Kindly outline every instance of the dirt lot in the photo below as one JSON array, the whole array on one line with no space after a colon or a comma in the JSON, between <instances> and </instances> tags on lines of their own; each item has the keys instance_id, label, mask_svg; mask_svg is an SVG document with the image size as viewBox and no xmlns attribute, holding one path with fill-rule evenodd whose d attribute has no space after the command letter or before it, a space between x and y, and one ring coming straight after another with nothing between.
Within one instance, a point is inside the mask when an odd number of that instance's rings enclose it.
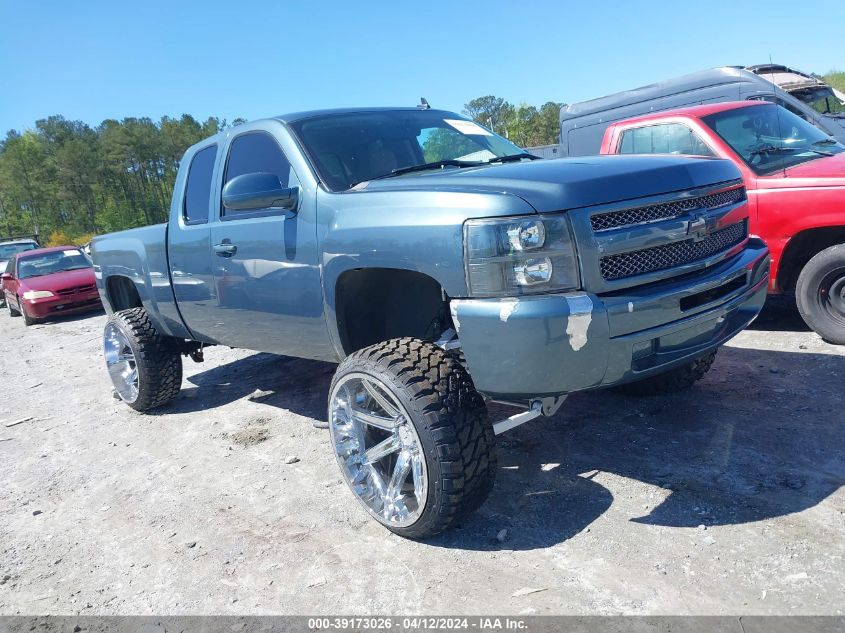
<instances>
[{"instance_id":1,"label":"dirt lot","mask_svg":"<svg viewBox=\"0 0 845 633\"><path fill-rule=\"evenodd\" d=\"M0 614L235 614L408 613L515 614L842 614L845 579L845 394L845 348L830 346L806 330L794 310L778 304L721 352L712 372L695 389L678 396L636 400L608 392L574 395L554 418L531 423L500 437L498 482L487 504L461 527L424 544L401 540L369 520L342 483L324 431L312 427L312 419L325 419L325 399L333 365L226 349L210 349L205 364L187 362L182 396L155 415L140 415L114 400L100 354L103 314L25 328L21 320L0 316L2 367L0 420L34 419L9 428L0 423ZM247 398L257 389L268 392L256 400Z\"/></svg>"}]
</instances>

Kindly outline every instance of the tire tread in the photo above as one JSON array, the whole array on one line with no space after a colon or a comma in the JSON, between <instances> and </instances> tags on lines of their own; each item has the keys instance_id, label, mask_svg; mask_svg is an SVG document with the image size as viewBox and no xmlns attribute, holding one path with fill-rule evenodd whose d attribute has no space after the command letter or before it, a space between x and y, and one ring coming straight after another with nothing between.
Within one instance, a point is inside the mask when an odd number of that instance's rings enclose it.
<instances>
[{"instance_id":1,"label":"tire tread","mask_svg":"<svg viewBox=\"0 0 845 633\"><path fill-rule=\"evenodd\" d=\"M495 438L482 398L476 391L468 372L453 356L431 343L413 338L399 338L382 342L353 353L339 367L332 386L343 374L353 371L366 371L375 367L392 375L399 387L410 399L419 418L415 421L418 434L428 433L434 442L436 456L427 456L429 461L436 459L440 462L441 482L430 482L429 501L438 504L435 514L424 513L420 521L407 528L388 528L404 536L418 538L434 535L450 527L478 509L490 493L494 483L496 469ZM439 485L440 495L432 493L431 486Z\"/></svg>"},{"instance_id":2,"label":"tire tread","mask_svg":"<svg viewBox=\"0 0 845 633\"><path fill-rule=\"evenodd\" d=\"M181 357L173 339L159 334L144 308L133 308L114 313L110 320L118 324L136 348L136 363L139 375L139 394L135 402L126 404L139 411L146 411L163 405L174 398L181 391L182 373Z\"/></svg>"},{"instance_id":3,"label":"tire tread","mask_svg":"<svg viewBox=\"0 0 845 633\"><path fill-rule=\"evenodd\" d=\"M692 387L697 381L701 380L711 368L716 356L717 350L713 351L687 364L660 374L638 381L621 385L617 389L624 394L632 396L655 396L678 392Z\"/></svg>"}]
</instances>

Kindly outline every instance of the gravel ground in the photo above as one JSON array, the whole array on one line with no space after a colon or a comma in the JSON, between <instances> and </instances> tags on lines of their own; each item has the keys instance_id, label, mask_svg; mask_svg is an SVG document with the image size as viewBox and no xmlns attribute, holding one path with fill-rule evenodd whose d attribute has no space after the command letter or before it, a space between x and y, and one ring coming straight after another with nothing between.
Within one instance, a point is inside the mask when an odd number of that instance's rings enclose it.
<instances>
[{"instance_id":1,"label":"gravel ground","mask_svg":"<svg viewBox=\"0 0 845 633\"><path fill-rule=\"evenodd\" d=\"M497 487L480 511L458 528L425 543L402 540L370 521L341 481L325 432L311 423L325 418L325 400L334 365L222 348L208 349L204 365L187 362L182 395L155 415L139 415L113 399L101 356L102 313L25 328L21 320L0 316L3 397L0 412L0 614L435 614L842 614L845 567L844 348L828 345L806 329L794 309L780 302L721 351L711 373L691 391L665 398L631 399L608 391L574 395L554 418L532 422L500 437ZM30 415L33 419L11 427L4 425Z\"/></svg>"}]
</instances>

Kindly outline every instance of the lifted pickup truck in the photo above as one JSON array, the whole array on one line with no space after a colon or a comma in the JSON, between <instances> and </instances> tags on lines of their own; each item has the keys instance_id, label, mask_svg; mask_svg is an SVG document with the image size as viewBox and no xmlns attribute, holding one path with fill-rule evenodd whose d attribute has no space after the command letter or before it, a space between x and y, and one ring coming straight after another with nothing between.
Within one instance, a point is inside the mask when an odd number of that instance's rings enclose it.
<instances>
[{"instance_id":1,"label":"lifted pickup truck","mask_svg":"<svg viewBox=\"0 0 845 633\"><path fill-rule=\"evenodd\" d=\"M751 217L751 233L762 238L771 250L771 293L794 291L799 311L808 325L830 343L845 344L845 146L782 107L767 103L730 102L667 111L618 122L608 127L601 148L601 154L676 154L718 157L730 160L741 170L748 191Z\"/></svg>"},{"instance_id":2,"label":"lifted pickup truck","mask_svg":"<svg viewBox=\"0 0 845 633\"><path fill-rule=\"evenodd\" d=\"M191 147L183 157L174 192L169 223L98 237L91 244L99 288L110 315L104 334L106 364L118 396L138 411L164 404L180 391L182 354L200 358L204 346L218 344L339 363L328 396L328 425L337 460L350 489L372 517L397 534L418 538L441 531L477 508L489 494L496 473L495 434L538 416L552 414L570 392L629 383L644 393L689 386L709 369L717 348L755 319L765 299L769 266L766 245L748 236L748 209L739 171L729 161L675 157L597 157L576 161L540 161L488 130L451 112L411 108L326 111L294 114L237 126ZM525 409L494 425L486 418L489 399Z\"/></svg>"}]
</instances>

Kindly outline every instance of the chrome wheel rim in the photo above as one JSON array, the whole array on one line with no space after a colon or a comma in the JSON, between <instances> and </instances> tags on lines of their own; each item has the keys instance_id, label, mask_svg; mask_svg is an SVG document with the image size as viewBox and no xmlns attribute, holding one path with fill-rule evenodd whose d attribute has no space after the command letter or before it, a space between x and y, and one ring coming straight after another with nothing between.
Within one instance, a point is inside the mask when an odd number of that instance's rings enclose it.
<instances>
[{"instance_id":1,"label":"chrome wheel rim","mask_svg":"<svg viewBox=\"0 0 845 633\"><path fill-rule=\"evenodd\" d=\"M349 487L371 515L383 524L392 527L406 527L416 522L425 508L428 490L427 468L421 442L408 413L398 400L381 381L363 373L351 373L344 376L335 386L329 398L329 420L333 445L338 462Z\"/></svg>"},{"instance_id":2,"label":"chrome wheel rim","mask_svg":"<svg viewBox=\"0 0 845 633\"><path fill-rule=\"evenodd\" d=\"M104 332L104 353L108 371L114 387L121 399L127 402L133 402L138 398L139 382L137 363L127 337L114 323L108 323Z\"/></svg>"}]
</instances>

